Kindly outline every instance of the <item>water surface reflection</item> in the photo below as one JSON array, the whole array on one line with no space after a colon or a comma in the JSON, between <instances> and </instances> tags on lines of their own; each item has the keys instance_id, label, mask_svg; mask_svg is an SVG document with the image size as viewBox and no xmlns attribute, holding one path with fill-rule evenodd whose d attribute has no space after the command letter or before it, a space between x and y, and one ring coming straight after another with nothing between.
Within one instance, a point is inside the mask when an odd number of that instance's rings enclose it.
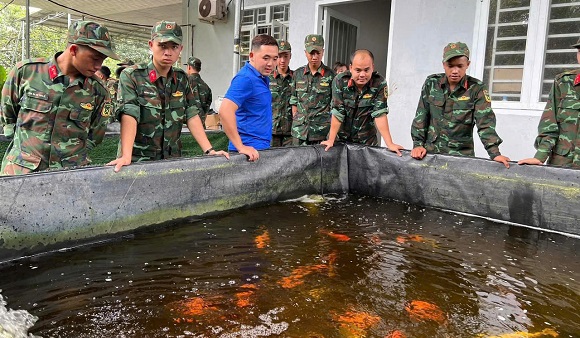
<instances>
[{"instance_id":1,"label":"water surface reflection","mask_svg":"<svg viewBox=\"0 0 580 338\"><path fill-rule=\"evenodd\" d=\"M416 207L407 204L360 196L339 196L322 203L284 203L247 210L238 210L226 215L139 234L130 239L36 258L2 270L0 288L10 308L26 310L40 318L30 332L45 337L250 337L272 336L293 337L384 337L398 333L411 337L482 337L518 332L543 333L546 338L557 332L559 337L580 337L579 241L569 238Z\"/></svg>"}]
</instances>

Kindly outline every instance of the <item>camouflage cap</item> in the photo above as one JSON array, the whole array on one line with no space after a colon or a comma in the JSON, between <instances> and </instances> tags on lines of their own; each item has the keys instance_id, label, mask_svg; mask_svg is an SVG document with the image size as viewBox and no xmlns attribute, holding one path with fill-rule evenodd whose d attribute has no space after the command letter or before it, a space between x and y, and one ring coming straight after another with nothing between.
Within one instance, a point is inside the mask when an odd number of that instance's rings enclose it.
<instances>
[{"instance_id":1,"label":"camouflage cap","mask_svg":"<svg viewBox=\"0 0 580 338\"><path fill-rule=\"evenodd\" d=\"M466 44L461 42L457 42L453 43L450 43L445 46L443 53L443 62L446 62L451 59L455 57L461 56L465 56L469 59L470 52Z\"/></svg>"},{"instance_id":2,"label":"camouflage cap","mask_svg":"<svg viewBox=\"0 0 580 338\"><path fill-rule=\"evenodd\" d=\"M196 68L201 68L201 60L193 56L190 56L188 59L187 63L184 65L189 65Z\"/></svg>"},{"instance_id":3,"label":"camouflage cap","mask_svg":"<svg viewBox=\"0 0 580 338\"><path fill-rule=\"evenodd\" d=\"M308 53L310 53L314 50L320 51L321 53L324 48L324 39L322 35L315 34L311 34L306 36L304 43L305 43L305 48Z\"/></svg>"},{"instance_id":4,"label":"camouflage cap","mask_svg":"<svg viewBox=\"0 0 580 338\"><path fill-rule=\"evenodd\" d=\"M125 59L123 60L119 63L117 63L117 66L131 66L135 64L134 61L133 61L129 59Z\"/></svg>"},{"instance_id":5,"label":"camouflage cap","mask_svg":"<svg viewBox=\"0 0 580 338\"><path fill-rule=\"evenodd\" d=\"M89 21L76 21L70 25L68 32L67 39L68 43L87 46L111 58L119 60L120 58L113 50L113 44L107 28L95 22Z\"/></svg>"},{"instance_id":6,"label":"camouflage cap","mask_svg":"<svg viewBox=\"0 0 580 338\"><path fill-rule=\"evenodd\" d=\"M180 45L182 44L182 30L180 26L175 22L164 21L160 21L155 24L152 29L151 34L151 39L160 42L174 42Z\"/></svg>"},{"instance_id":7,"label":"camouflage cap","mask_svg":"<svg viewBox=\"0 0 580 338\"><path fill-rule=\"evenodd\" d=\"M285 40L279 39L277 39L278 49L279 47L279 53L287 52L291 52L291 46L289 42Z\"/></svg>"},{"instance_id":8,"label":"camouflage cap","mask_svg":"<svg viewBox=\"0 0 580 338\"><path fill-rule=\"evenodd\" d=\"M576 44L571 45L571 47L580 49L580 36Z\"/></svg>"}]
</instances>

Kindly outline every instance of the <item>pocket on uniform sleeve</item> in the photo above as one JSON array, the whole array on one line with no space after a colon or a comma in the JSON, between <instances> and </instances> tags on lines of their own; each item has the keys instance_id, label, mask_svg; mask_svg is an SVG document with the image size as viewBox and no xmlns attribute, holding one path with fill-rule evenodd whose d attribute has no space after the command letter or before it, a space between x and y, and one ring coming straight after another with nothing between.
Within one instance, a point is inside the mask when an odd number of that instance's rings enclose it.
<instances>
[{"instance_id":1,"label":"pocket on uniform sleeve","mask_svg":"<svg viewBox=\"0 0 580 338\"><path fill-rule=\"evenodd\" d=\"M22 151L17 148L12 148L6 156L6 164L3 173L9 175L15 175L24 174L32 172L38 168L41 162L41 158L35 155Z\"/></svg>"}]
</instances>

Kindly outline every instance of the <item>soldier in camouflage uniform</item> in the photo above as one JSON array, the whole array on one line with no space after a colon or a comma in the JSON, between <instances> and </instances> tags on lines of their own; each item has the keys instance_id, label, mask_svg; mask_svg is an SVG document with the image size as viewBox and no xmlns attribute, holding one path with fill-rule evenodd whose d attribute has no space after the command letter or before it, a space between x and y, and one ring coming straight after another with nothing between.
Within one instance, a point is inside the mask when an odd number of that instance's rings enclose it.
<instances>
[{"instance_id":1,"label":"soldier in camouflage uniform","mask_svg":"<svg viewBox=\"0 0 580 338\"><path fill-rule=\"evenodd\" d=\"M306 35L305 42L305 54L308 60L308 64L297 69L294 73L294 77L292 85L292 95L290 101L293 115L292 134L294 145L302 145L317 144L326 139L330 128L330 104L332 96L331 86L335 74L334 71L322 63L322 59L324 52L324 41L322 35Z\"/></svg>"},{"instance_id":2,"label":"soldier in camouflage uniform","mask_svg":"<svg viewBox=\"0 0 580 338\"><path fill-rule=\"evenodd\" d=\"M549 165L576 168L580 168L580 131L578 127L580 116L580 68L562 73L556 76L546 105L538 126L538 135L535 141L536 154L531 158L520 160L517 164L527 164L540 165L547 161ZM577 60L580 65L580 39L572 47L577 49Z\"/></svg>"},{"instance_id":3,"label":"soldier in camouflage uniform","mask_svg":"<svg viewBox=\"0 0 580 338\"><path fill-rule=\"evenodd\" d=\"M201 77L199 73L201 70L201 61L197 58L190 56L187 63L187 71L190 84L191 87L198 92L201 105L201 110L199 114L205 129L205 121L206 117L210 111L210 107L212 102L212 92L210 88L206 83Z\"/></svg>"},{"instance_id":4,"label":"soldier in camouflage uniform","mask_svg":"<svg viewBox=\"0 0 580 338\"><path fill-rule=\"evenodd\" d=\"M116 79L112 79L110 87L108 86L110 94L112 95L112 99L115 106L117 102L117 97L119 80L121 72L126 68L135 64L132 60L128 59L126 59L116 65L119 66L115 71ZM115 107L115 112L116 110L116 106ZM114 90L114 94L112 93Z\"/></svg>"},{"instance_id":5,"label":"soldier in camouflage uniform","mask_svg":"<svg viewBox=\"0 0 580 338\"><path fill-rule=\"evenodd\" d=\"M201 108L197 92L191 88L186 74L181 68L173 67L182 49L182 28L174 22L160 21L153 26L151 39L148 43L152 53L151 62L128 67L121 74L119 82L119 99L116 113L121 122L121 137L119 147L119 157L106 165L114 165L116 173L125 165L135 162L181 157L182 146L180 139L182 126L185 122L206 155L222 155L229 158L228 154L222 151L217 152L212 148L198 115Z\"/></svg>"},{"instance_id":6,"label":"soldier in camouflage uniform","mask_svg":"<svg viewBox=\"0 0 580 338\"><path fill-rule=\"evenodd\" d=\"M91 163L87 152L103 140L107 121L113 112L111 102L104 85L95 75L107 57L118 59L117 54L113 51L112 44L107 28L94 22L86 21L77 21L70 26L67 38L68 43L65 51L56 53L52 59L44 58L21 61L11 70L3 89L0 110L0 124L4 125L5 134L11 140L1 166L0 175L16 175L44 170L86 165Z\"/></svg>"},{"instance_id":7,"label":"soldier in camouflage uniform","mask_svg":"<svg viewBox=\"0 0 580 338\"><path fill-rule=\"evenodd\" d=\"M116 105L115 106L117 94L116 96L117 80L110 77L111 71L107 66L102 66L100 70L96 74L103 82L109 94L114 112ZM112 113L110 119L107 121L110 123L115 121L115 117Z\"/></svg>"},{"instance_id":8,"label":"soldier in camouflage uniform","mask_svg":"<svg viewBox=\"0 0 580 338\"><path fill-rule=\"evenodd\" d=\"M429 75L423 86L416 114L411 127L411 135L413 142L412 158L421 159L429 152L465 156L474 156L473 129L476 124L479 136L491 159L502 163L509 169L509 158L500 154L499 147L502 141L495 131L496 118L491 106L491 100L485 85L479 80L467 75L466 71L469 66L469 50L466 44L460 42L450 43L444 48L443 59L443 65L445 73Z\"/></svg>"},{"instance_id":9,"label":"soldier in camouflage uniform","mask_svg":"<svg viewBox=\"0 0 580 338\"><path fill-rule=\"evenodd\" d=\"M291 46L289 42L284 40L277 40L279 53L278 64L277 68L269 77L270 82L269 86L272 96L272 117L273 121L272 130L272 136L271 147L280 147L292 145L291 126L292 128L292 110L290 105L291 89L291 84L293 76L293 71L289 69L289 63L291 59Z\"/></svg>"},{"instance_id":10,"label":"soldier in camouflage uniform","mask_svg":"<svg viewBox=\"0 0 580 338\"><path fill-rule=\"evenodd\" d=\"M389 149L401 156L400 150L404 148L397 144L393 143L387 118L388 110L387 102L388 94L388 88L385 79L374 71L374 55L368 50L362 49L354 52L351 58L350 69L336 76L333 82L332 91L332 120L328 140L320 143L326 146L325 150L328 151L334 144L337 134L340 141L358 143L373 146L379 145L377 137L377 130L379 131Z\"/></svg>"}]
</instances>

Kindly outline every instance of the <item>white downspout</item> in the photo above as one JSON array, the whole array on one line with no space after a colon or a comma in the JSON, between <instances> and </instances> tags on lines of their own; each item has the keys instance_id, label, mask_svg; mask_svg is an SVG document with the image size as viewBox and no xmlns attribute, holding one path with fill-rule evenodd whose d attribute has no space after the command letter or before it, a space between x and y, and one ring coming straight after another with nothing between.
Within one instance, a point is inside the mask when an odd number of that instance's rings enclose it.
<instances>
[{"instance_id":1,"label":"white downspout","mask_svg":"<svg viewBox=\"0 0 580 338\"><path fill-rule=\"evenodd\" d=\"M234 7L235 14L234 23L234 44L233 71L233 76L235 76L239 70L240 58L240 27L241 19L240 21L241 11L241 0L235 0Z\"/></svg>"}]
</instances>

